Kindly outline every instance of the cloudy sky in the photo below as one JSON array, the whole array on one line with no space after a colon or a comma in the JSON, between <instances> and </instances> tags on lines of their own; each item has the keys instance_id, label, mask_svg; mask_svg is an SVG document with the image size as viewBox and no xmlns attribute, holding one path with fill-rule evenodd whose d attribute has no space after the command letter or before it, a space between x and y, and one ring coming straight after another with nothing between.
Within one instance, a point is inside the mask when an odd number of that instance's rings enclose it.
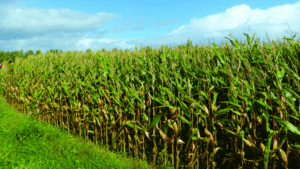
<instances>
[{"instance_id":1,"label":"cloudy sky","mask_svg":"<svg viewBox=\"0 0 300 169\"><path fill-rule=\"evenodd\" d=\"M167 45L171 47L186 44L189 37L193 44L209 46L209 42L219 45L221 41L230 43L224 36L230 37L230 33L240 40L245 40L244 32L252 36L254 32L256 37L263 41L267 42L267 35L270 40L282 40L283 36L290 37L296 33L300 33L300 0L233 0L229 1L221 0L208 1L176 0L158 0L146 1L128 0L124 1L118 0L111 1L93 0L54 0L50 1L32 0L0 0L0 50L5 51L13 51L23 49L24 53L29 50L41 50L43 54L52 49L57 49L65 51L85 51L90 48L93 52L104 48L111 51L113 48L134 50L135 46L140 47L152 46L154 48L158 48L163 45ZM295 40L300 39L297 34Z\"/></svg>"}]
</instances>

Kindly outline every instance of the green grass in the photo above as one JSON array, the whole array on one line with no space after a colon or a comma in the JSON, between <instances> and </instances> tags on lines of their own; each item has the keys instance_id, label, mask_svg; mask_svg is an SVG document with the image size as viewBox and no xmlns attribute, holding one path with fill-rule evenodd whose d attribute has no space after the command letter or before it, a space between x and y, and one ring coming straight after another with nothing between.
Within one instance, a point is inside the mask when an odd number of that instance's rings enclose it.
<instances>
[{"instance_id":1,"label":"green grass","mask_svg":"<svg viewBox=\"0 0 300 169\"><path fill-rule=\"evenodd\" d=\"M57 127L48 124L44 122L38 122L18 111L8 103L7 103L2 94L0 94L0 168L28 168L32 169L39 168L43 168L80 169L87 168L85 169L100 168L119 168L117 169L128 168L132 169L137 168L142 169L151 168L146 161L142 161L137 159L124 157L126 155L113 153L90 142L86 142L81 138L76 136L74 137L66 132Z\"/></svg>"}]
</instances>

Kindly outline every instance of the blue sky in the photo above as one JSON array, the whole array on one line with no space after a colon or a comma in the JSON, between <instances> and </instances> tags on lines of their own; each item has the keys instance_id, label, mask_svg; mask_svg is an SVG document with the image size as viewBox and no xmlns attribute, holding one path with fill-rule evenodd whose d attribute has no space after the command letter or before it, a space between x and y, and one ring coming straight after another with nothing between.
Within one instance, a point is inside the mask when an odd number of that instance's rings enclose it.
<instances>
[{"instance_id":1,"label":"blue sky","mask_svg":"<svg viewBox=\"0 0 300 169\"><path fill-rule=\"evenodd\" d=\"M225 37L230 37L230 32L239 40L245 40L244 32L252 36L255 32L255 37L263 41L267 42L267 34L270 40L282 40L283 36L290 37L296 33L298 33L295 40L299 40L300 26L300 0L250 0L233 0L229 1L217 0L212 1L168 0L161 1L157 0L147 1L125 0L127 1L116 0L112 1L92 0L63 0L42 1L40 0L0 0L0 50L7 51L14 51L23 49L24 53L29 50L41 50L43 54L52 49L57 49L65 51L85 51L90 48L93 52L104 48L111 51L113 48L134 50L135 46L140 47L152 46L154 48L159 48L163 45L167 45L171 47L186 44L189 37L193 44L209 46L209 42L220 45L221 41L230 43Z\"/></svg>"}]
</instances>

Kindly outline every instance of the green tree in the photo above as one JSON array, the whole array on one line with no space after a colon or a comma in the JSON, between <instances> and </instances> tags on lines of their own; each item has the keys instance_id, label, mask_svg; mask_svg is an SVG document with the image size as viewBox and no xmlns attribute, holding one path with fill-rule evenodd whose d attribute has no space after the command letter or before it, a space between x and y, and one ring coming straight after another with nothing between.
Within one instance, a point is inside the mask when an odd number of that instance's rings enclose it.
<instances>
[{"instance_id":1,"label":"green tree","mask_svg":"<svg viewBox=\"0 0 300 169\"><path fill-rule=\"evenodd\" d=\"M40 50L36 50L36 51L35 55L39 55L42 54Z\"/></svg>"},{"instance_id":2,"label":"green tree","mask_svg":"<svg viewBox=\"0 0 300 169\"><path fill-rule=\"evenodd\" d=\"M86 53L92 52L90 48L86 50Z\"/></svg>"},{"instance_id":3,"label":"green tree","mask_svg":"<svg viewBox=\"0 0 300 169\"><path fill-rule=\"evenodd\" d=\"M33 51L31 50L30 50L25 53L25 57L28 57L29 55L33 55Z\"/></svg>"}]
</instances>

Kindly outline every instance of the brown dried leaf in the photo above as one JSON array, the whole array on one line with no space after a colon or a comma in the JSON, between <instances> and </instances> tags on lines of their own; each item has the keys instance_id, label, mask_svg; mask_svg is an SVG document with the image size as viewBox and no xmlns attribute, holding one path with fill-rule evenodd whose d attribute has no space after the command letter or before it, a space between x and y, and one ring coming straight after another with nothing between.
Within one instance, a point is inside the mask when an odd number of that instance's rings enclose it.
<instances>
[{"instance_id":1,"label":"brown dried leaf","mask_svg":"<svg viewBox=\"0 0 300 169\"><path fill-rule=\"evenodd\" d=\"M206 115L209 117L210 115L209 116L209 111L207 107L204 105L203 106L205 110Z\"/></svg>"},{"instance_id":2,"label":"brown dried leaf","mask_svg":"<svg viewBox=\"0 0 300 169\"><path fill-rule=\"evenodd\" d=\"M161 129L159 129L159 132L162 137L165 143L167 141L167 137L166 134L161 131Z\"/></svg>"},{"instance_id":3,"label":"brown dried leaf","mask_svg":"<svg viewBox=\"0 0 300 169\"><path fill-rule=\"evenodd\" d=\"M211 136L213 135L205 128L204 130L206 135Z\"/></svg>"},{"instance_id":4,"label":"brown dried leaf","mask_svg":"<svg viewBox=\"0 0 300 169\"><path fill-rule=\"evenodd\" d=\"M175 121L173 124L174 129L177 135L178 131L178 127Z\"/></svg>"},{"instance_id":5,"label":"brown dried leaf","mask_svg":"<svg viewBox=\"0 0 300 169\"><path fill-rule=\"evenodd\" d=\"M257 117L257 121L259 124L257 125L261 125L262 123L262 117Z\"/></svg>"},{"instance_id":6,"label":"brown dried leaf","mask_svg":"<svg viewBox=\"0 0 300 169\"><path fill-rule=\"evenodd\" d=\"M265 148L266 149L264 144L262 143L260 143L260 148L261 148L263 152L265 152Z\"/></svg>"},{"instance_id":7,"label":"brown dried leaf","mask_svg":"<svg viewBox=\"0 0 300 169\"><path fill-rule=\"evenodd\" d=\"M129 133L129 132L127 128L125 126L125 130L128 135Z\"/></svg>"},{"instance_id":8,"label":"brown dried leaf","mask_svg":"<svg viewBox=\"0 0 300 169\"><path fill-rule=\"evenodd\" d=\"M249 127L251 131L253 127L252 122L249 122Z\"/></svg>"},{"instance_id":9,"label":"brown dried leaf","mask_svg":"<svg viewBox=\"0 0 300 169\"><path fill-rule=\"evenodd\" d=\"M199 130L197 132L197 138L201 138Z\"/></svg>"},{"instance_id":10,"label":"brown dried leaf","mask_svg":"<svg viewBox=\"0 0 300 169\"><path fill-rule=\"evenodd\" d=\"M284 104L286 101L286 100L284 96L281 96L281 100Z\"/></svg>"},{"instance_id":11,"label":"brown dried leaf","mask_svg":"<svg viewBox=\"0 0 300 169\"><path fill-rule=\"evenodd\" d=\"M197 105L195 103L191 103L191 105L194 109Z\"/></svg>"},{"instance_id":12,"label":"brown dried leaf","mask_svg":"<svg viewBox=\"0 0 300 169\"><path fill-rule=\"evenodd\" d=\"M206 137L205 140L205 141L208 145L210 142L210 138Z\"/></svg>"},{"instance_id":13,"label":"brown dried leaf","mask_svg":"<svg viewBox=\"0 0 300 169\"><path fill-rule=\"evenodd\" d=\"M220 104L217 108L216 105L213 109L213 112L216 112L219 108L221 106Z\"/></svg>"},{"instance_id":14,"label":"brown dried leaf","mask_svg":"<svg viewBox=\"0 0 300 169\"><path fill-rule=\"evenodd\" d=\"M247 137L247 138L253 145L254 143L254 142L252 137L249 133Z\"/></svg>"},{"instance_id":15,"label":"brown dried leaf","mask_svg":"<svg viewBox=\"0 0 300 169\"><path fill-rule=\"evenodd\" d=\"M273 142L273 150L277 148L278 146L278 141L276 137L275 138Z\"/></svg>"},{"instance_id":16,"label":"brown dried leaf","mask_svg":"<svg viewBox=\"0 0 300 169\"><path fill-rule=\"evenodd\" d=\"M281 149L279 150L280 154L280 155L282 159L286 164L287 162L287 157L285 152Z\"/></svg>"},{"instance_id":17,"label":"brown dried leaf","mask_svg":"<svg viewBox=\"0 0 300 169\"><path fill-rule=\"evenodd\" d=\"M150 139L149 136L149 132L145 132L145 133L148 138L149 139Z\"/></svg>"},{"instance_id":18,"label":"brown dried leaf","mask_svg":"<svg viewBox=\"0 0 300 169\"><path fill-rule=\"evenodd\" d=\"M205 128L205 133L207 136L208 138L209 136L210 141L213 142L213 137L211 133Z\"/></svg>"},{"instance_id":19,"label":"brown dried leaf","mask_svg":"<svg viewBox=\"0 0 300 169\"><path fill-rule=\"evenodd\" d=\"M216 123L219 127L223 129L223 125L219 122L216 122Z\"/></svg>"},{"instance_id":20,"label":"brown dried leaf","mask_svg":"<svg viewBox=\"0 0 300 169\"><path fill-rule=\"evenodd\" d=\"M279 116L282 120L283 118L283 116L282 111L279 111Z\"/></svg>"},{"instance_id":21,"label":"brown dried leaf","mask_svg":"<svg viewBox=\"0 0 300 169\"><path fill-rule=\"evenodd\" d=\"M243 140L246 144L247 145L250 147L252 146L250 142L251 141L249 141L246 139Z\"/></svg>"},{"instance_id":22,"label":"brown dried leaf","mask_svg":"<svg viewBox=\"0 0 300 169\"><path fill-rule=\"evenodd\" d=\"M216 147L214 150L214 154L220 149L222 149L220 147Z\"/></svg>"},{"instance_id":23,"label":"brown dried leaf","mask_svg":"<svg viewBox=\"0 0 300 169\"><path fill-rule=\"evenodd\" d=\"M177 139L177 144L184 144L184 143L180 138L179 136Z\"/></svg>"}]
</instances>

